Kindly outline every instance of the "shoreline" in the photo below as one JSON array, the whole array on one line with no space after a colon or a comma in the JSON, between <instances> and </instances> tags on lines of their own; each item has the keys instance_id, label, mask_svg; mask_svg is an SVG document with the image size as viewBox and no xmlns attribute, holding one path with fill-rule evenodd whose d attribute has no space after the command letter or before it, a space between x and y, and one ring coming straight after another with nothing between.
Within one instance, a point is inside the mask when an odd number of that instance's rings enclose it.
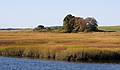
<instances>
[{"instance_id":1,"label":"shoreline","mask_svg":"<svg viewBox=\"0 0 120 70\"><path fill-rule=\"evenodd\" d=\"M25 57L17 57L5 56L0 56L0 58L9 58L18 59L29 60L33 60L42 61L46 61L50 62L48 61L59 62L69 63L82 64L80 63L84 64L82 63L89 64L120 64L120 60L118 61L98 61L88 62L84 61L76 62L70 61L72 62L58 60L46 59L37 59Z\"/></svg>"},{"instance_id":2,"label":"shoreline","mask_svg":"<svg viewBox=\"0 0 120 70\"><path fill-rule=\"evenodd\" d=\"M103 51L103 48L101 51L101 49L85 48L87 49L83 48L78 48L73 50L73 48L71 49L67 48L69 49L65 49L60 51L50 50L47 48L43 49L46 50L48 51L46 51L40 52L43 50L38 48L34 49L34 47L29 47L31 48L25 47L27 48L23 47L25 48L21 47L5 47L1 49L0 47L0 56L6 57L10 57L25 58L35 59L46 60L62 61L73 62L78 62L82 63L80 62L85 63L83 62L88 63L120 63L120 53L118 51L120 51L120 49L117 49L117 51L113 51L116 49L114 49L112 50L107 48L106 50L105 47ZM93 52L94 50L94 54ZM74 51L75 50L77 51Z\"/></svg>"}]
</instances>

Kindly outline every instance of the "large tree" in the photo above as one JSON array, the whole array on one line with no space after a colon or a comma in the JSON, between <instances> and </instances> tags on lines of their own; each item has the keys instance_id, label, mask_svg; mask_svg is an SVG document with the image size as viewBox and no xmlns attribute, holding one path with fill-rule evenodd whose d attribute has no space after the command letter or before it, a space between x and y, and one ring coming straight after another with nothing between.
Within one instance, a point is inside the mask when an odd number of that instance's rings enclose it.
<instances>
[{"instance_id":1,"label":"large tree","mask_svg":"<svg viewBox=\"0 0 120 70\"><path fill-rule=\"evenodd\" d=\"M94 18L89 17L85 19L81 18L82 17L77 17L73 16L70 14L66 16L63 21L63 26L65 30L65 32L69 32L67 33L74 32L83 32L87 31L85 32L93 31L97 31L98 30L97 27L98 26L97 23L96 19Z\"/></svg>"},{"instance_id":2,"label":"large tree","mask_svg":"<svg viewBox=\"0 0 120 70\"><path fill-rule=\"evenodd\" d=\"M73 28L73 24L70 23L71 19L73 19L75 17L70 14L66 16L63 21L63 25L65 32L69 32L68 33L72 32Z\"/></svg>"},{"instance_id":3,"label":"large tree","mask_svg":"<svg viewBox=\"0 0 120 70\"><path fill-rule=\"evenodd\" d=\"M97 25L98 27L97 20L94 18L89 17L85 19L86 23L86 31L98 31Z\"/></svg>"}]
</instances>

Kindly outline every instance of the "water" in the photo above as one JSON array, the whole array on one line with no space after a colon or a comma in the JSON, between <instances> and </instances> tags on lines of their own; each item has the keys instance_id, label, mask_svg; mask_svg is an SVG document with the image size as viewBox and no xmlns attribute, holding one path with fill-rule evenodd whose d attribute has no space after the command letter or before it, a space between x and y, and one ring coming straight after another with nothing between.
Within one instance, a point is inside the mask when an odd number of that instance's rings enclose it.
<instances>
[{"instance_id":1,"label":"water","mask_svg":"<svg viewBox=\"0 0 120 70\"><path fill-rule=\"evenodd\" d=\"M63 62L49 61L35 60L26 59L12 58L0 57L0 70L120 70L120 64L95 64L97 63L93 64L94 63L90 64L92 63L73 63Z\"/></svg>"}]
</instances>

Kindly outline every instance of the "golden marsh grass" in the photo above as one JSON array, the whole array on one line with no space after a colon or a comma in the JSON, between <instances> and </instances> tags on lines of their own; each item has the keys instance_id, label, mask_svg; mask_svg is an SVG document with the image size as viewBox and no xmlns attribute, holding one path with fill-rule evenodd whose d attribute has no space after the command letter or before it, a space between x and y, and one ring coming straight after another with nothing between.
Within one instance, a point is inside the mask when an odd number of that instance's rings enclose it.
<instances>
[{"instance_id":1,"label":"golden marsh grass","mask_svg":"<svg viewBox=\"0 0 120 70\"><path fill-rule=\"evenodd\" d=\"M3 56L21 57L25 57L41 59L50 59L57 60L74 61L94 61L120 61L120 33L118 32L102 32L84 33L47 33L29 32L0 32L0 55Z\"/></svg>"}]
</instances>

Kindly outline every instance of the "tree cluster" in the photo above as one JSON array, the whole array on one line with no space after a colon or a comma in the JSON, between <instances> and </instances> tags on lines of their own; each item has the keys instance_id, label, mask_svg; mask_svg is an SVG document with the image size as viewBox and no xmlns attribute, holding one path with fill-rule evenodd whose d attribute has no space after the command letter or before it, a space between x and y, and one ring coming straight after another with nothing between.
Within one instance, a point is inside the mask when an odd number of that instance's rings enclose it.
<instances>
[{"instance_id":1,"label":"tree cluster","mask_svg":"<svg viewBox=\"0 0 120 70\"><path fill-rule=\"evenodd\" d=\"M38 25L36 28L35 27L33 31L45 32L49 31L48 30L47 28L42 25Z\"/></svg>"},{"instance_id":2,"label":"tree cluster","mask_svg":"<svg viewBox=\"0 0 120 70\"><path fill-rule=\"evenodd\" d=\"M66 16L63 21L63 27L65 31L65 32L69 33L74 32L87 32L94 31L98 31L97 25L98 27L96 19L91 17L88 17L84 19L84 18L72 16L71 14L70 14Z\"/></svg>"}]
</instances>

